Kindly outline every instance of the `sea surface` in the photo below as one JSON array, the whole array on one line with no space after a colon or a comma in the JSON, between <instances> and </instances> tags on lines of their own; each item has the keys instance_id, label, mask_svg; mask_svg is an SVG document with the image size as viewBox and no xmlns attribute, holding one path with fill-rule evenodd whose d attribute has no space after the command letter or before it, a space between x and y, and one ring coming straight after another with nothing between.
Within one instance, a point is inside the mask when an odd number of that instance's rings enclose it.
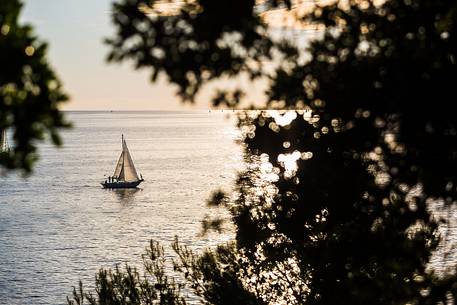
<instances>
[{"instance_id":1,"label":"sea surface","mask_svg":"<svg viewBox=\"0 0 457 305\"><path fill-rule=\"evenodd\" d=\"M231 239L233 235L230 231L220 234L201 235L201 221L206 215L225 212L206 207L205 202L212 191L221 188L230 191L237 172L243 165L240 145L236 143L240 136L234 124L234 116L227 118L227 112L71 112L67 114L75 128L63 132L64 146L58 149L49 144L40 144L40 159L32 175L26 178L13 174L0 178L0 305L30 304L66 304L66 298L81 279L86 286L93 286L95 274L101 268L123 267L126 262L141 267L141 255L151 238L164 245L168 257L174 257L170 245L176 234L182 243L197 251ZM435 216L449 219L448 225L440 227L444 242L432 259L431 268L442 274L457 261L457 210L438 201L432 206ZM138 172L142 174L145 180L138 190L104 190L99 183L112 174L121 150L121 133L125 137ZM190 294L191 304L197 304L197 299Z\"/></svg>"},{"instance_id":2,"label":"sea surface","mask_svg":"<svg viewBox=\"0 0 457 305\"><path fill-rule=\"evenodd\" d=\"M88 286L93 285L95 274L100 267L124 266L125 262L141 266L141 255L151 238L164 244L168 257L173 255L170 245L176 234L182 243L197 251L232 238L229 233L201 236L201 221L206 214L221 213L206 207L205 202L211 192L219 188L230 189L237 171L243 162L240 146L236 144L239 134L234 124L234 116L227 118L227 113L202 111L198 112L74 112L66 113L74 125L73 129L63 132L64 147L56 148L49 144L40 144L40 159L32 175L25 179L19 175L11 174L0 178L0 304L66 304L66 298L81 279ZM145 180L138 190L103 190L99 182L112 174L121 151L121 134L124 135L137 170Z\"/></svg>"}]
</instances>

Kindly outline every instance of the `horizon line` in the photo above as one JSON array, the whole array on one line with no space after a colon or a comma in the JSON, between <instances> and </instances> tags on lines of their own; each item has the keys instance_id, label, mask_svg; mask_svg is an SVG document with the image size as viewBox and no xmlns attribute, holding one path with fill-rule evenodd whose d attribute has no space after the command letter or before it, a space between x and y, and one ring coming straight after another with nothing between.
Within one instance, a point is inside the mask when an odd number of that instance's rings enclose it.
<instances>
[{"instance_id":1,"label":"horizon line","mask_svg":"<svg viewBox=\"0 0 457 305\"><path fill-rule=\"evenodd\" d=\"M240 109L220 108L209 108L205 109L115 109L111 110L101 109L66 109L60 110L58 111L65 112L146 112L160 111L163 112L191 112L214 111L239 111L254 110L252 109Z\"/></svg>"}]
</instances>

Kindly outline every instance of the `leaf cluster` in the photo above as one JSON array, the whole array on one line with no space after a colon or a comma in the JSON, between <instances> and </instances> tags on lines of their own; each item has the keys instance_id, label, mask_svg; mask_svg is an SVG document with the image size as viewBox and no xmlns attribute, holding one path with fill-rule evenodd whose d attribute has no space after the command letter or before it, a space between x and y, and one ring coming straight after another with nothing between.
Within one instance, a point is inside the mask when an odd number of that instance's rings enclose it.
<instances>
[{"instance_id":1,"label":"leaf cluster","mask_svg":"<svg viewBox=\"0 0 457 305\"><path fill-rule=\"evenodd\" d=\"M18 22L19 15L23 4L18 0L2 0L0 4L0 131L7 129L12 133L13 144L9 152L0 153L0 166L9 169L21 169L26 173L31 172L33 163L37 160L37 142L44 140L47 135L55 145L61 145L61 139L58 132L60 128L69 127L58 107L63 102L67 100L67 96L63 92L59 81L46 60L47 45L39 40L33 32L33 28L29 25L23 25Z\"/></svg>"}]
</instances>

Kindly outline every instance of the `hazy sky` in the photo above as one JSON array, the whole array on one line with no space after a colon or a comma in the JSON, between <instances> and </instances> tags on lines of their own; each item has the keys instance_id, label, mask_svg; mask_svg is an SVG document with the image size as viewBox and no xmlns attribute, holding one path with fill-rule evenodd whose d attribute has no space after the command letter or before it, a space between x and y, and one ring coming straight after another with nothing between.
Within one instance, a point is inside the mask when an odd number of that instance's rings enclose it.
<instances>
[{"instance_id":1,"label":"hazy sky","mask_svg":"<svg viewBox=\"0 0 457 305\"><path fill-rule=\"evenodd\" d=\"M114 29L110 22L110 8L112 0L24 0L25 5L22 15L22 21L34 24L37 36L49 43L49 60L63 83L66 91L72 99L63 108L70 110L132 110L155 109L181 109L185 108L174 94L174 88L162 81L154 85L149 82L147 71L135 71L129 62L122 65L114 64L108 64L104 61L109 48L102 43L104 38L110 36ZM197 107L207 109L210 105L202 98Z\"/></svg>"},{"instance_id":2,"label":"hazy sky","mask_svg":"<svg viewBox=\"0 0 457 305\"><path fill-rule=\"evenodd\" d=\"M259 81L253 84L245 79L237 79L229 83L225 81L214 82L207 86L197 97L197 104L192 107L188 105L184 106L176 96L174 87L168 84L164 77L160 78L159 83L153 84L149 81L149 70L135 71L130 62L120 64L107 64L105 59L109 49L103 42L104 38L110 37L114 31L114 27L111 23L110 11L113 0L23 0L25 5L22 15L22 21L33 25L38 36L49 43L49 60L63 83L65 91L71 96L70 100L63 108L67 110L165 110L188 109L210 109L209 97L213 95L215 88L228 87L235 87L243 89L247 92L247 104L263 104L266 81ZM276 10L266 17L273 20L267 23L277 25L271 29L272 35L283 38L292 35L292 39L297 40L299 44L305 45L309 39L316 36L316 31L293 26L287 25L287 16Z\"/></svg>"}]
</instances>

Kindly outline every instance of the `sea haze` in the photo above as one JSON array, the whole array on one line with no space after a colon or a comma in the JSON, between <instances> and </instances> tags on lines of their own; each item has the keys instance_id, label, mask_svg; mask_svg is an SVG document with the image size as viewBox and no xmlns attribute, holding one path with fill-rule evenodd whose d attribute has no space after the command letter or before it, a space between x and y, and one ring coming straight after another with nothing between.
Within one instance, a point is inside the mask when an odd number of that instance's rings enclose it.
<instances>
[{"instance_id":1,"label":"sea haze","mask_svg":"<svg viewBox=\"0 0 457 305\"><path fill-rule=\"evenodd\" d=\"M74 125L73 129L62 133L64 146L58 149L49 144L39 145L40 160L35 168L33 175L25 179L12 173L0 179L0 304L65 304L65 298L81 278L85 284L93 285L95 272L101 267L111 267L129 261L135 264L140 264L142 254L150 239L155 239L168 247L176 234L184 244L196 250L212 246L230 238L230 234L200 236L201 222L205 214L213 212L204 205L211 191L220 187L230 189L237 171L242 165L241 147L235 142L240 135L234 124L234 116L228 120L226 113L201 111L197 112L71 112L66 114ZM138 190L106 190L101 188L100 182L105 179L104 175L111 175L121 151L121 134L124 134L138 172L142 174L145 180Z\"/></svg>"}]
</instances>

